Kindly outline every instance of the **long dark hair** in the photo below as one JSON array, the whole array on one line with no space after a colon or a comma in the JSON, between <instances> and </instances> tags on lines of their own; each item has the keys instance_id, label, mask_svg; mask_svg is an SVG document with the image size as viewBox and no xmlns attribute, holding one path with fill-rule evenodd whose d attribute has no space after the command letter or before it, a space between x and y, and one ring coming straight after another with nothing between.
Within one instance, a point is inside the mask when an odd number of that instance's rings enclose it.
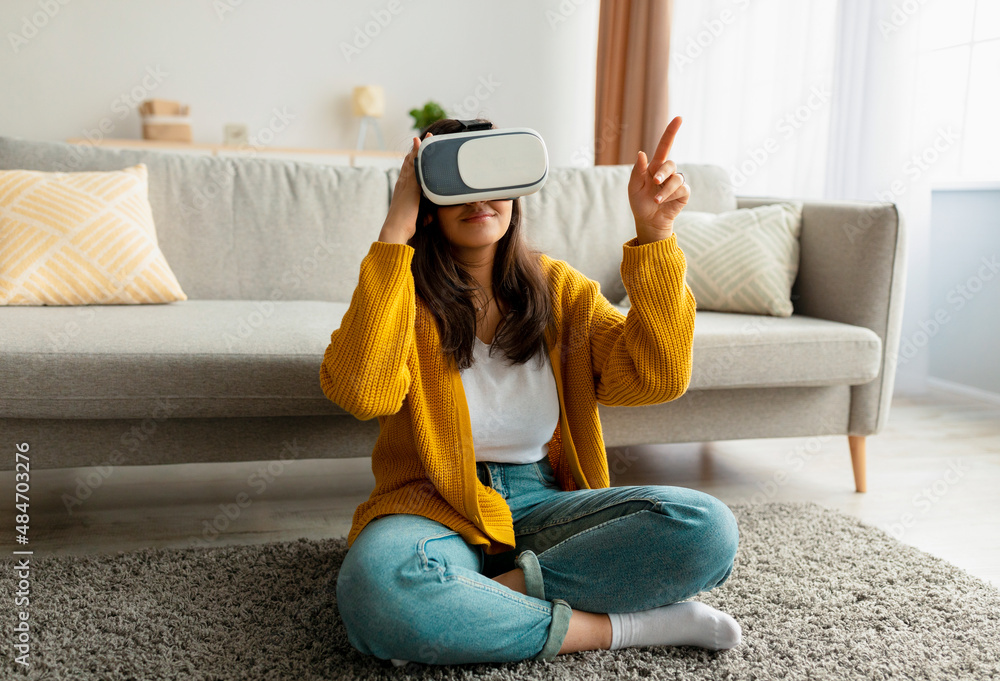
<instances>
[{"instance_id":1,"label":"long dark hair","mask_svg":"<svg viewBox=\"0 0 1000 681\"><path fill-rule=\"evenodd\" d=\"M492 287L496 302L505 313L498 326L490 347L491 357L494 349L502 350L511 364L523 364L537 355L540 361L546 349L544 335L552 314L548 286L539 262L540 252L529 248L523 235L520 199L514 197L509 228L497 244L492 269ZM476 313L472 295L482 288L454 257L451 245L441 230L436 206L422 194L418 210L416 232L407 243L415 249L412 267L416 291L435 316L441 338L443 352L460 370L472 365L476 330ZM435 136L463 131L462 123L454 119L441 119L421 131L421 141L430 133ZM475 119L480 122L493 124L485 119Z\"/></svg>"}]
</instances>

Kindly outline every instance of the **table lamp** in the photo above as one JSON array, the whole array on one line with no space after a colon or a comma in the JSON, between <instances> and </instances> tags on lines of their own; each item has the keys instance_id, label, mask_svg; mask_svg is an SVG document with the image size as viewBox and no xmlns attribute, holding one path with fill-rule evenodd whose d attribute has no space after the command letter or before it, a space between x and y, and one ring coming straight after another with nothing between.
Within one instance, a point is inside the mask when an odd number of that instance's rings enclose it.
<instances>
[{"instance_id":1,"label":"table lamp","mask_svg":"<svg viewBox=\"0 0 1000 681\"><path fill-rule=\"evenodd\" d=\"M358 151L363 149L369 123L374 129L379 143L379 149L385 148L381 132L376 119L383 116L385 107L384 89L380 86L368 85L354 87L352 97L353 111L354 115L362 117L356 147Z\"/></svg>"}]
</instances>

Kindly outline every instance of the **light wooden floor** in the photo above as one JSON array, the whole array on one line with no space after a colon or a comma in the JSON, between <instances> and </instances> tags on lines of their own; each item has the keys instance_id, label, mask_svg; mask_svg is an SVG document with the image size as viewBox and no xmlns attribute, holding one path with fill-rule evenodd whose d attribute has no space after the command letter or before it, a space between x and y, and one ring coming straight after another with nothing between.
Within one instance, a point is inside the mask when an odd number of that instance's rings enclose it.
<instances>
[{"instance_id":1,"label":"light wooden floor","mask_svg":"<svg viewBox=\"0 0 1000 681\"><path fill-rule=\"evenodd\" d=\"M771 501L812 501L849 514L895 534L900 539L1000 586L1000 406L935 390L924 396L895 399L887 429L868 440L868 493L855 494L846 437L730 441L704 444L647 446L608 450L613 485L664 484L698 488L732 504ZM374 483L368 459L117 467L83 504L67 512L64 500L93 469L33 470L30 545L38 554L111 552L151 546L182 547L202 542L217 545L346 536L355 507L367 497ZM2 550L9 550L14 520L9 501L0 511ZM13 472L1 472L0 489L14 490ZM213 520L225 530L218 534L211 526Z\"/></svg>"}]
</instances>

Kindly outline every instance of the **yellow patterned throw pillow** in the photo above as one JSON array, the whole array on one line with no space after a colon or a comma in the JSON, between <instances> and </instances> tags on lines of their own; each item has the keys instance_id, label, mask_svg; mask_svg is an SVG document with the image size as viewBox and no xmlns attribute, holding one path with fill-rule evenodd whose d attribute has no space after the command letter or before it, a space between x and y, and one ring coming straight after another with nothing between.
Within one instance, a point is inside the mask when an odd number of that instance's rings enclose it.
<instances>
[{"instance_id":1,"label":"yellow patterned throw pillow","mask_svg":"<svg viewBox=\"0 0 1000 681\"><path fill-rule=\"evenodd\" d=\"M187 299L158 245L148 194L148 172L145 163L116 171L52 172L21 170L0 171L0 305L68 305L162 303Z\"/></svg>"}]
</instances>

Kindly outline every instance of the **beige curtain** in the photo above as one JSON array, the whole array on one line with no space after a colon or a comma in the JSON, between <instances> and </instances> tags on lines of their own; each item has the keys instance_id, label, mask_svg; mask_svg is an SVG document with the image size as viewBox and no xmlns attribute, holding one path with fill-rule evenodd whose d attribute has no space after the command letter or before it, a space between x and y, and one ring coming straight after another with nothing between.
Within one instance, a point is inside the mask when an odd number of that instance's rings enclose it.
<instances>
[{"instance_id":1,"label":"beige curtain","mask_svg":"<svg viewBox=\"0 0 1000 681\"><path fill-rule=\"evenodd\" d=\"M597 64L595 134L595 165L633 164L640 149L651 156L668 122L668 73L672 0L601 0L600 9Z\"/></svg>"}]
</instances>

